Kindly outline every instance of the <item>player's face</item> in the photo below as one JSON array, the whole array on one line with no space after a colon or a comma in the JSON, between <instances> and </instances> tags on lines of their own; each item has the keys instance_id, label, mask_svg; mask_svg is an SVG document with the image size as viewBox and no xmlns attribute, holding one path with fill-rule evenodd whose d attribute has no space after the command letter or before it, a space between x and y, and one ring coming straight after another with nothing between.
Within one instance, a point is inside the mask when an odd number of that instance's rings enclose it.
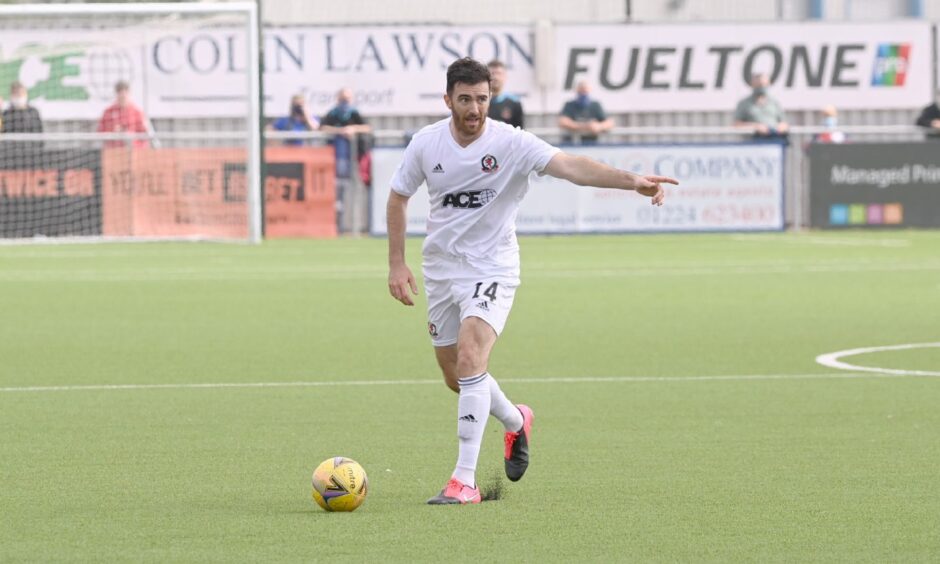
<instances>
[{"instance_id":1,"label":"player's face","mask_svg":"<svg viewBox=\"0 0 940 564\"><path fill-rule=\"evenodd\" d=\"M455 84L453 90L450 95L445 95L445 101L452 114L454 126L461 135L472 137L479 135L482 131L490 101L490 87L488 82L482 82L477 84L471 85L460 83Z\"/></svg>"}]
</instances>

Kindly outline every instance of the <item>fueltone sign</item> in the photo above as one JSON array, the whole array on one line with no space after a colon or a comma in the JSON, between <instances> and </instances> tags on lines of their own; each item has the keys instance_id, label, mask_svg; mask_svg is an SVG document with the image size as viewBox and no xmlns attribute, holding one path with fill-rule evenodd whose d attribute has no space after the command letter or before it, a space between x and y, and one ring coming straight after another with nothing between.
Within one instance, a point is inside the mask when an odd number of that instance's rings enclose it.
<instances>
[{"instance_id":1,"label":"fueltone sign","mask_svg":"<svg viewBox=\"0 0 940 564\"><path fill-rule=\"evenodd\" d=\"M622 25L560 26L556 32L556 56L558 91L547 105L560 107L581 79L592 84L595 95L609 112L717 110L733 111L738 100L750 94L749 78L753 73L766 73L771 79L770 93L787 109L819 109L831 103L840 109L863 108L918 108L930 102L932 95L932 51L931 24L924 22L869 24L836 24L803 22L754 25L683 25L661 26Z\"/></svg>"},{"instance_id":2,"label":"fueltone sign","mask_svg":"<svg viewBox=\"0 0 940 564\"><path fill-rule=\"evenodd\" d=\"M354 103L364 115L446 115L443 99L446 66L459 57L470 56L484 62L498 57L509 67L507 90L520 96L527 113L558 113L580 80L588 81L607 112L668 111L733 111L738 100L749 94L748 75L766 72L772 79L771 93L787 109L818 109L830 103L841 109L919 108L931 101L932 51L931 24L920 22L877 24L786 23L751 25L561 25L554 28L555 57L547 63L555 84L542 88L536 81L534 34L529 26L373 26L268 28L263 39L265 113L269 116L285 115L291 95L304 94L312 114L322 116L334 103L336 90L345 86L354 90ZM6 30L0 36L0 93L7 92L12 80L22 81L44 119L97 119L112 100L115 81L129 81L133 96L150 118L244 117L247 112L247 72L244 28L200 28L186 26L174 31L171 27L141 28Z\"/></svg>"},{"instance_id":3,"label":"fueltone sign","mask_svg":"<svg viewBox=\"0 0 940 564\"><path fill-rule=\"evenodd\" d=\"M680 187L665 186L668 198L662 207L651 206L649 199L628 191L582 187L548 176L531 175L529 191L518 212L516 223L518 233L608 233L631 232L756 231L782 230L784 226L783 191L783 146L778 144L708 144L710 145L615 146L567 147L566 152L585 155L622 169L639 173L672 176L679 180ZM372 199L370 233L385 236L387 191L393 174L401 160L404 150L399 148L380 148L373 151L373 184L376 188ZM427 188L423 185L410 200L407 212L407 232L412 235L424 235L429 208Z\"/></svg>"}]
</instances>

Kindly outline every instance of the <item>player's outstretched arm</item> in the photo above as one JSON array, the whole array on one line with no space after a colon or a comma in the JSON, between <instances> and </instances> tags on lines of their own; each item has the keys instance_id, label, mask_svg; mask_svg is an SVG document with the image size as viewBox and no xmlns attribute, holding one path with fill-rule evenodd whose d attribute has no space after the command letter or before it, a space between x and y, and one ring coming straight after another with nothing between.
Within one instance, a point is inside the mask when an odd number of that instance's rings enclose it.
<instances>
[{"instance_id":1,"label":"player's outstretched arm","mask_svg":"<svg viewBox=\"0 0 940 564\"><path fill-rule=\"evenodd\" d=\"M391 296L406 305L411 306L415 305L410 295L417 295L417 287L415 278L405 261L406 210L409 198L391 190L387 205L387 225L389 248L389 272L388 285Z\"/></svg>"},{"instance_id":2,"label":"player's outstretched arm","mask_svg":"<svg viewBox=\"0 0 940 564\"><path fill-rule=\"evenodd\" d=\"M557 178L567 180L577 185L627 190L633 190L642 195L652 198L652 205L662 205L665 194L661 186L662 182L677 185L678 181L670 177L651 175L638 175L612 167L587 157L560 152L551 159L545 169L545 173Z\"/></svg>"}]
</instances>

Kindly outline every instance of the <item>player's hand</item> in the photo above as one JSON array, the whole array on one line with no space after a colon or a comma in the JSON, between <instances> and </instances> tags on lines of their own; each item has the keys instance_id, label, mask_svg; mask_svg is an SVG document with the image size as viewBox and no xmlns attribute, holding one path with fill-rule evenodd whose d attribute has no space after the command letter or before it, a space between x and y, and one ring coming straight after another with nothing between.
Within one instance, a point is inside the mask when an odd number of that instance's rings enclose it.
<instances>
[{"instance_id":1,"label":"player's hand","mask_svg":"<svg viewBox=\"0 0 940 564\"><path fill-rule=\"evenodd\" d=\"M410 295L417 295L418 291L416 281L410 269L404 264L392 266L389 273L388 284L391 296L405 305L410 306L415 305ZM409 295L409 288L411 293Z\"/></svg>"},{"instance_id":2,"label":"player's hand","mask_svg":"<svg viewBox=\"0 0 940 564\"><path fill-rule=\"evenodd\" d=\"M642 195L652 198L651 205L660 206L662 205L665 197L665 193L661 185L663 183L678 185L678 181L670 177L651 175L638 177L638 184L636 188L636 192Z\"/></svg>"}]
</instances>

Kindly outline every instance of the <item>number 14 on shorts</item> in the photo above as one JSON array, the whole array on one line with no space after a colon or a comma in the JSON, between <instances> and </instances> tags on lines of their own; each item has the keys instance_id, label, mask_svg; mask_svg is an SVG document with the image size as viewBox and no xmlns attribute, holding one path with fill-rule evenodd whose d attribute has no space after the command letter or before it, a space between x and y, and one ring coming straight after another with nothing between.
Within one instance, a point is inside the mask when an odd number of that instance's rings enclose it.
<instances>
[{"instance_id":1,"label":"number 14 on shorts","mask_svg":"<svg viewBox=\"0 0 940 564\"><path fill-rule=\"evenodd\" d=\"M490 283L486 289L482 291L482 295L488 298L492 302L496 301L498 286L498 282ZM474 290L473 298L478 298L481 294L481 289L486 282L477 282Z\"/></svg>"}]
</instances>

